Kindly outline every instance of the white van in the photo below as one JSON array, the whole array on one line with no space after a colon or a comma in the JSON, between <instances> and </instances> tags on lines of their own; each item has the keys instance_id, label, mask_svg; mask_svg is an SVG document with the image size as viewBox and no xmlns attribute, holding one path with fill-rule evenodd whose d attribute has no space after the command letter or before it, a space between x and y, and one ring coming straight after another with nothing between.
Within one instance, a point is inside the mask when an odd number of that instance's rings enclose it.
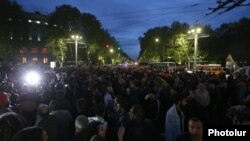
<instances>
[{"instance_id":1,"label":"white van","mask_svg":"<svg viewBox=\"0 0 250 141\"><path fill-rule=\"evenodd\" d=\"M235 78L242 76L248 76L246 77L250 78L250 66L247 66L240 68L232 73L232 77Z\"/></svg>"}]
</instances>

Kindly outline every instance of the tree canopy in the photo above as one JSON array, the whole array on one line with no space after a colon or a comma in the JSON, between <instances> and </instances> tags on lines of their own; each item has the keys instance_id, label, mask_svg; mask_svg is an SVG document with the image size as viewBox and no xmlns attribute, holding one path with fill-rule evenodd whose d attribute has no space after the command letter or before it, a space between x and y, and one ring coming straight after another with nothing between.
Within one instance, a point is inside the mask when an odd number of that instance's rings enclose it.
<instances>
[{"instance_id":1,"label":"tree canopy","mask_svg":"<svg viewBox=\"0 0 250 141\"><path fill-rule=\"evenodd\" d=\"M82 37L82 41L78 41L84 44L85 48L80 50L79 55L79 60L86 60L90 58L95 62L103 62L103 63L107 62L111 63L111 58L110 49L113 49L114 51L112 54L112 59L116 58L115 61L122 56L127 57L122 54L122 50L118 49L119 45L115 38L110 35L108 31L103 28L101 24L94 15L87 13L82 13L76 8L69 5L61 5L63 6L56 7L55 11L50 14L48 20L50 24L48 31L48 46L51 52L58 50L57 52L64 51L65 53L64 59L73 60L70 54L69 50L60 49L59 42L56 41L59 39L63 39L62 41L70 47L74 46L70 38L72 34L77 34ZM59 44L54 46L58 46L58 48L52 48L51 42ZM58 55L58 53L52 53L54 55ZM59 57L54 57L57 58Z\"/></svg>"},{"instance_id":2,"label":"tree canopy","mask_svg":"<svg viewBox=\"0 0 250 141\"><path fill-rule=\"evenodd\" d=\"M1 0L0 3L0 15L1 19L0 26L0 57L4 59L5 60L13 60L15 55L13 54L16 54L19 48L18 48L22 41L20 38L21 37L27 36L26 33L28 27L27 26L25 13L22 9L20 5L19 5L14 1L15 2L11 2L8 0Z\"/></svg>"},{"instance_id":3,"label":"tree canopy","mask_svg":"<svg viewBox=\"0 0 250 141\"><path fill-rule=\"evenodd\" d=\"M209 63L219 63L223 65L225 64L225 60L228 54L232 54L232 55L238 63L243 63L250 62L248 55L250 42L249 38L250 32L250 19L243 18L237 22L232 23L222 24L218 29L214 29L209 25L195 25L202 27L202 33L209 35L209 38L199 38L198 51L198 58L201 61L206 61ZM194 47L194 41L185 38L190 27L187 23L173 22L171 26L155 27L150 29L143 34L145 35L139 38L141 50L138 59L141 61L163 61L161 60L167 61L169 57L174 61L182 64L188 61L192 61L193 59L192 55ZM159 40L158 42L154 42L157 37Z\"/></svg>"}]
</instances>

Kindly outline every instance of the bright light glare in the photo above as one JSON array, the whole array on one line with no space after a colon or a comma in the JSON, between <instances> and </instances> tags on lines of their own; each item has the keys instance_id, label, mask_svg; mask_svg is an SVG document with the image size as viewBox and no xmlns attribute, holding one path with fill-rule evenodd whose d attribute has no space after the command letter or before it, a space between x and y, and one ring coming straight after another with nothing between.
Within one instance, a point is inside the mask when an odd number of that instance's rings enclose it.
<instances>
[{"instance_id":1,"label":"bright light glare","mask_svg":"<svg viewBox=\"0 0 250 141\"><path fill-rule=\"evenodd\" d=\"M112 49L110 49L110 52L113 53L115 51Z\"/></svg>"},{"instance_id":2,"label":"bright light glare","mask_svg":"<svg viewBox=\"0 0 250 141\"><path fill-rule=\"evenodd\" d=\"M187 70L187 73L193 73L193 71L189 70Z\"/></svg>"},{"instance_id":3,"label":"bright light glare","mask_svg":"<svg viewBox=\"0 0 250 141\"><path fill-rule=\"evenodd\" d=\"M155 42L159 42L159 38L155 38Z\"/></svg>"},{"instance_id":4,"label":"bright light glare","mask_svg":"<svg viewBox=\"0 0 250 141\"><path fill-rule=\"evenodd\" d=\"M28 72L25 76L25 82L31 85L37 85L35 84L39 83L40 79L40 75L36 72Z\"/></svg>"},{"instance_id":5,"label":"bright light glare","mask_svg":"<svg viewBox=\"0 0 250 141\"><path fill-rule=\"evenodd\" d=\"M197 33L201 33L201 28L197 28L196 31Z\"/></svg>"}]
</instances>

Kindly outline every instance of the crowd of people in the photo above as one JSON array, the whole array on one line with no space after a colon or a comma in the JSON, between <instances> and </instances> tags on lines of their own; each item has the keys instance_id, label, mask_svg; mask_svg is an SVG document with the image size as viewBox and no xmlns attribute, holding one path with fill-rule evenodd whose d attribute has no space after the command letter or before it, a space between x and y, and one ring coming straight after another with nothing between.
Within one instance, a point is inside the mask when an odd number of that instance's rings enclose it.
<instances>
[{"instance_id":1,"label":"crowd of people","mask_svg":"<svg viewBox=\"0 0 250 141\"><path fill-rule=\"evenodd\" d=\"M159 141L181 141L185 140L196 141L206 140L203 137L203 125L235 124L234 121L239 113L234 111L249 110L250 86L250 80L244 77L236 79L226 78L224 74L217 75L213 74L204 74L203 72L189 73L184 70L177 70L169 72L156 72L144 67L137 66L129 67L113 67L91 66L83 65L81 66L67 66L53 70L48 67L35 66L31 69L39 70L43 77L38 85L28 85L24 83L19 78L26 69L30 69L30 67L17 67L7 70L3 83L8 83L8 85L1 85L0 102L0 137L2 141L29 141L31 140L44 141L150 141L154 140ZM240 105L244 108L238 110L234 108ZM244 115L243 118L238 120L243 121Z\"/></svg>"}]
</instances>

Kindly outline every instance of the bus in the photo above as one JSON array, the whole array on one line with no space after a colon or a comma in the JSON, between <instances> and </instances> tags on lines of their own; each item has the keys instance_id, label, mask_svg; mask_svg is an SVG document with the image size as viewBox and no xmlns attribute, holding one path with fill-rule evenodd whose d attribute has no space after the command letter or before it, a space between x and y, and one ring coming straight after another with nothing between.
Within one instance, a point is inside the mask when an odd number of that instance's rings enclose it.
<instances>
[{"instance_id":1,"label":"bus","mask_svg":"<svg viewBox=\"0 0 250 141\"><path fill-rule=\"evenodd\" d=\"M174 71L172 70L176 68L176 63L174 62L150 62L149 65L152 70L159 71Z\"/></svg>"}]
</instances>

